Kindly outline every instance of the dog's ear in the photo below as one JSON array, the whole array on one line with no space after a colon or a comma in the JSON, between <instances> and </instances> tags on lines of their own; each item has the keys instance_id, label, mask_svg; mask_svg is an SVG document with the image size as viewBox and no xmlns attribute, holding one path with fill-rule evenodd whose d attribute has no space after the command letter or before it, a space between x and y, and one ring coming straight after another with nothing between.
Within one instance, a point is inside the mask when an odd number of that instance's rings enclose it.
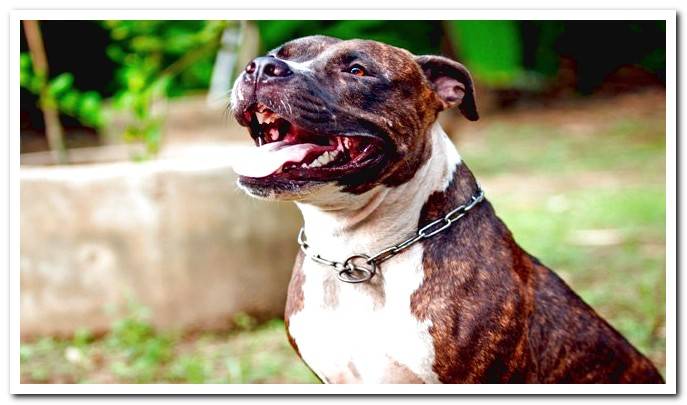
<instances>
[{"instance_id":1,"label":"dog's ear","mask_svg":"<svg viewBox=\"0 0 687 405\"><path fill-rule=\"evenodd\" d=\"M474 86L470 73L462 64L444 57L431 55L425 55L423 56L417 56L415 60L420 66L426 77L430 83L434 91L439 97L442 102L444 109L450 108L458 106L462 114L468 119L472 121L478 120L479 116L477 111Z\"/></svg>"}]
</instances>

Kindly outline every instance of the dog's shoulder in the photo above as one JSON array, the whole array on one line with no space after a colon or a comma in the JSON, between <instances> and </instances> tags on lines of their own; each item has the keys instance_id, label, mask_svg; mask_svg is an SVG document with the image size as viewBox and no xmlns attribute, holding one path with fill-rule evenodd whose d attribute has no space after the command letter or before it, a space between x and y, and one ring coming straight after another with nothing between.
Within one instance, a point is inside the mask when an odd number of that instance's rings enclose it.
<instances>
[{"instance_id":1,"label":"dog's shoulder","mask_svg":"<svg viewBox=\"0 0 687 405\"><path fill-rule=\"evenodd\" d=\"M424 281L411 298L412 311L420 320L429 319L432 323L432 334L436 355L434 367L442 382L524 382L528 377L525 373L528 364L527 339L527 320L532 307L532 298L530 289L532 264L523 262L524 251L514 242L511 233L495 214L490 202L484 200L451 226L422 243ZM461 163L456 169L453 180L444 191L435 193L429 198L422 210L419 227L441 217L449 210L469 200L478 186L468 167Z\"/></svg>"}]
</instances>

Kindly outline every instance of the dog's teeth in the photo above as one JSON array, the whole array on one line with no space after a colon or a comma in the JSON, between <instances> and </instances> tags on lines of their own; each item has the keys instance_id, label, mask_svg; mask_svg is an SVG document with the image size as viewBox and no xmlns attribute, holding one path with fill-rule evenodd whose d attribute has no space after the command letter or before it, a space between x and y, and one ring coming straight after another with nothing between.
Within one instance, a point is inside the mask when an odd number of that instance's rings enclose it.
<instances>
[{"instance_id":1,"label":"dog's teeth","mask_svg":"<svg viewBox=\"0 0 687 405\"><path fill-rule=\"evenodd\" d=\"M331 161L331 157L329 153L330 152L326 152L319 156L320 157L316 160L322 165L325 165Z\"/></svg>"},{"instance_id":2,"label":"dog's teeth","mask_svg":"<svg viewBox=\"0 0 687 405\"><path fill-rule=\"evenodd\" d=\"M261 113L257 113L259 114L256 114L258 122L261 124L263 124L264 120L264 115Z\"/></svg>"},{"instance_id":3,"label":"dog's teeth","mask_svg":"<svg viewBox=\"0 0 687 405\"><path fill-rule=\"evenodd\" d=\"M270 137L272 141L277 141L279 138L279 130L276 128L271 128L269 132Z\"/></svg>"},{"instance_id":4,"label":"dog's teeth","mask_svg":"<svg viewBox=\"0 0 687 405\"><path fill-rule=\"evenodd\" d=\"M350 146L351 142L349 138L344 138L343 142L346 149L350 149Z\"/></svg>"},{"instance_id":5,"label":"dog's teeth","mask_svg":"<svg viewBox=\"0 0 687 405\"><path fill-rule=\"evenodd\" d=\"M318 158L313 161L308 165L304 163L300 166L306 168L315 168L324 166L333 161L337 157L338 153L335 151L328 151L321 154Z\"/></svg>"}]
</instances>

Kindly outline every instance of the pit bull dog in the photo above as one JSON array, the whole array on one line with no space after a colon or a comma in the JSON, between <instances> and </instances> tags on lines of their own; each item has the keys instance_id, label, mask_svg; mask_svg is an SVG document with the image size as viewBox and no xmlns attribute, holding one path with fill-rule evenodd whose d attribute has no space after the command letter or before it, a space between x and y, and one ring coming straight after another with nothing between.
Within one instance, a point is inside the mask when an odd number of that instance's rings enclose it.
<instances>
[{"instance_id":1,"label":"pit bull dog","mask_svg":"<svg viewBox=\"0 0 687 405\"><path fill-rule=\"evenodd\" d=\"M285 317L289 339L295 350L324 383L660 383L664 381L650 361L589 307L557 275L519 247L489 204L472 174L436 120L440 111L456 106L468 120L478 120L474 87L469 71L458 62L439 56L416 56L403 49L372 41L313 36L291 41L249 63L233 87L231 111L240 124L247 127L257 147L235 164L240 188L259 198L296 201L305 221L298 240L301 245L289 286Z\"/></svg>"}]
</instances>

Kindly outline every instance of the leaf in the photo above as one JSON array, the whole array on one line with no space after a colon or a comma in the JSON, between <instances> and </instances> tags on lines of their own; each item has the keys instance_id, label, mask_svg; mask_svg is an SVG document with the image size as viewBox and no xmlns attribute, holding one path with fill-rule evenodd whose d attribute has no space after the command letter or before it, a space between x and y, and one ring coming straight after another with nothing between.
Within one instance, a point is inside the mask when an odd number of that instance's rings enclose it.
<instances>
[{"instance_id":1,"label":"leaf","mask_svg":"<svg viewBox=\"0 0 687 405\"><path fill-rule=\"evenodd\" d=\"M30 87L32 82L32 75L28 72L24 70L20 70L20 86L25 88L33 92L33 89Z\"/></svg>"},{"instance_id":2,"label":"leaf","mask_svg":"<svg viewBox=\"0 0 687 405\"><path fill-rule=\"evenodd\" d=\"M136 52L150 52L157 51L161 50L163 46L163 42L158 38L151 36L144 36L142 35L134 37L131 41L131 45L132 49Z\"/></svg>"},{"instance_id":3,"label":"leaf","mask_svg":"<svg viewBox=\"0 0 687 405\"><path fill-rule=\"evenodd\" d=\"M48 89L49 94L55 97L59 97L66 92L70 90L72 86L74 81L74 76L70 73L62 73L49 82Z\"/></svg>"},{"instance_id":4,"label":"leaf","mask_svg":"<svg viewBox=\"0 0 687 405\"><path fill-rule=\"evenodd\" d=\"M113 104L116 109L131 109L134 103L134 99L135 95L129 91L121 91L114 95L114 104Z\"/></svg>"},{"instance_id":5,"label":"leaf","mask_svg":"<svg viewBox=\"0 0 687 405\"><path fill-rule=\"evenodd\" d=\"M72 116L76 114L79 106L80 96L77 92L69 92L59 99L59 108L64 112Z\"/></svg>"},{"instance_id":6,"label":"leaf","mask_svg":"<svg viewBox=\"0 0 687 405\"><path fill-rule=\"evenodd\" d=\"M99 126L102 124L101 110L101 96L97 93L92 91L84 93L80 99L78 110L78 115L80 119L84 120L85 123L92 125Z\"/></svg>"},{"instance_id":7,"label":"leaf","mask_svg":"<svg viewBox=\"0 0 687 405\"><path fill-rule=\"evenodd\" d=\"M31 70L32 68L32 60L30 54L27 52L25 52L20 54L20 69L23 70Z\"/></svg>"},{"instance_id":8,"label":"leaf","mask_svg":"<svg viewBox=\"0 0 687 405\"><path fill-rule=\"evenodd\" d=\"M145 73L141 69L129 68L125 73L126 80L126 84L128 88L134 91L140 91L145 86L146 78Z\"/></svg>"}]
</instances>

